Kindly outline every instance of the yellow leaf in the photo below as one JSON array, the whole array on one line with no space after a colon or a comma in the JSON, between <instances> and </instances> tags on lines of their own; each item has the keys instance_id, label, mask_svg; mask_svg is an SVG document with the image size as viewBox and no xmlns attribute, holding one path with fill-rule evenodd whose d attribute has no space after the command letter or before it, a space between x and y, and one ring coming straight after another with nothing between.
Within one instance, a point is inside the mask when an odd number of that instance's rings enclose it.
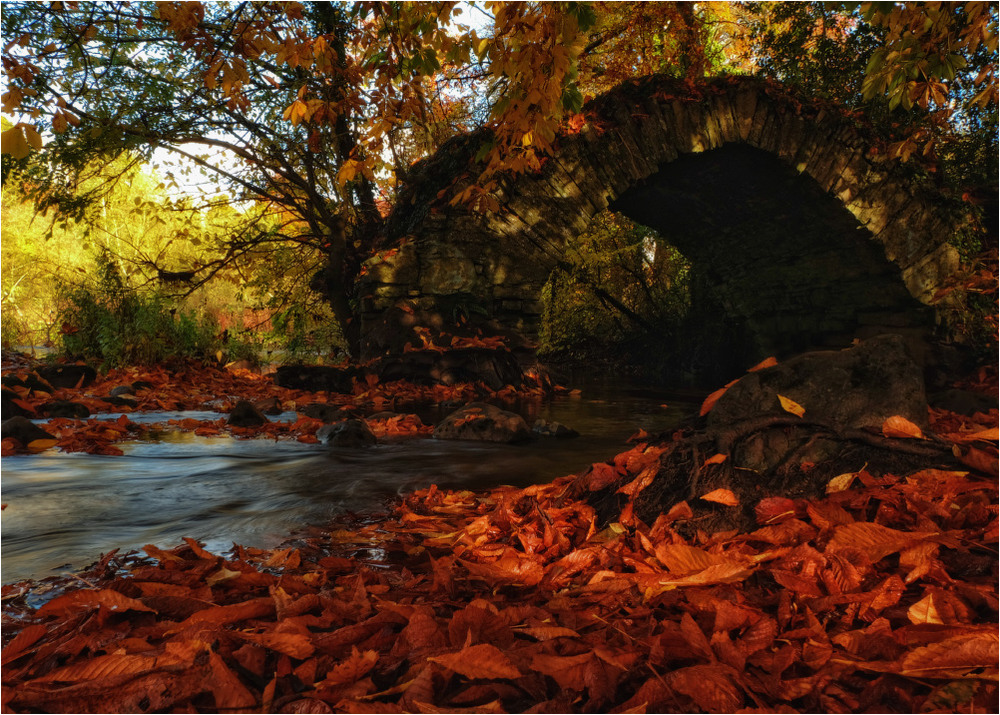
<instances>
[{"instance_id":1,"label":"yellow leaf","mask_svg":"<svg viewBox=\"0 0 1000 715\"><path fill-rule=\"evenodd\" d=\"M8 154L19 160L25 158L30 152L30 148L23 132L21 125L16 125L9 129L0 133L0 153Z\"/></svg>"},{"instance_id":2,"label":"yellow leaf","mask_svg":"<svg viewBox=\"0 0 1000 715\"><path fill-rule=\"evenodd\" d=\"M42 147L42 139L39 133L35 129L34 127L28 124L23 124L25 136L29 145L36 150L40 150Z\"/></svg>"},{"instance_id":3,"label":"yellow leaf","mask_svg":"<svg viewBox=\"0 0 1000 715\"><path fill-rule=\"evenodd\" d=\"M790 399L781 395L777 395L782 408L786 411L800 417L804 415L805 410L801 405Z\"/></svg>"},{"instance_id":4,"label":"yellow leaf","mask_svg":"<svg viewBox=\"0 0 1000 715\"><path fill-rule=\"evenodd\" d=\"M700 497L703 500L721 504L727 506L739 506L739 499L730 489L720 488L712 491Z\"/></svg>"},{"instance_id":5,"label":"yellow leaf","mask_svg":"<svg viewBox=\"0 0 1000 715\"><path fill-rule=\"evenodd\" d=\"M2 95L3 111L7 113L13 113L20 105L23 99L23 95L20 89L15 87Z\"/></svg>"},{"instance_id":6,"label":"yellow leaf","mask_svg":"<svg viewBox=\"0 0 1000 715\"><path fill-rule=\"evenodd\" d=\"M489 45L489 38L481 38L478 42L475 48L476 56L481 60L485 55L488 49Z\"/></svg>"},{"instance_id":7,"label":"yellow leaf","mask_svg":"<svg viewBox=\"0 0 1000 715\"><path fill-rule=\"evenodd\" d=\"M919 427L902 416L895 415L886 419L882 427L882 432L884 436L894 438L911 438L924 439L923 433Z\"/></svg>"},{"instance_id":8,"label":"yellow leaf","mask_svg":"<svg viewBox=\"0 0 1000 715\"><path fill-rule=\"evenodd\" d=\"M59 440L42 438L43 439L37 439L32 441L27 444L27 449L34 453L42 452L56 445Z\"/></svg>"},{"instance_id":9,"label":"yellow leaf","mask_svg":"<svg viewBox=\"0 0 1000 715\"><path fill-rule=\"evenodd\" d=\"M845 491L850 487L854 480L856 473L845 473L831 479L826 486L826 493L828 494Z\"/></svg>"}]
</instances>

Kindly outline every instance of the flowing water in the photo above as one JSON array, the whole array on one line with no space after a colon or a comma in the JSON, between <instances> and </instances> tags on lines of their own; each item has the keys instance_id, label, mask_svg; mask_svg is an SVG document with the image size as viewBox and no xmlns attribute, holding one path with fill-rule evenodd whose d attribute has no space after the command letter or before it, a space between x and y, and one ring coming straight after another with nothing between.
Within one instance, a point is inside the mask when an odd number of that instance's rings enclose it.
<instances>
[{"instance_id":1,"label":"flowing water","mask_svg":"<svg viewBox=\"0 0 1000 715\"><path fill-rule=\"evenodd\" d=\"M267 548L275 546L302 526L322 524L339 514L379 512L393 498L433 484L448 488L483 489L503 484L526 485L577 472L593 462L604 461L626 448L626 439L641 427L654 432L671 427L692 410L690 396L632 392L620 386L591 386L582 397L560 397L545 404L525 404L517 409L532 422L535 417L559 421L581 432L576 439L543 438L524 444L511 445L414 439L388 441L367 449L336 449L290 441L197 437L189 433L164 432L155 440L121 444L125 456L65 454L52 450L41 455L5 457L2 464L2 533L0 575L3 583L40 578L82 568L113 548L135 549L151 543L166 549L187 536L205 542L209 550L222 553L236 543ZM139 413L130 415L134 421L159 422L178 417L217 418L215 413ZM429 408L420 414L428 423L439 419L443 412Z\"/></svg>"}]
</instances>

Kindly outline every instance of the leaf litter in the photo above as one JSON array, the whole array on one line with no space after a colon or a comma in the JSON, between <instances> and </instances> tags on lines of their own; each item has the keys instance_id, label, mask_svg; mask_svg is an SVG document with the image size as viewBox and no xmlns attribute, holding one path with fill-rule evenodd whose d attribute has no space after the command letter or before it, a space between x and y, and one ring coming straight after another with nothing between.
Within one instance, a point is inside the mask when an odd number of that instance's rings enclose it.
<instances>
[{"instance_id":1,"label":"leaf litter","mask_svg":"<svg viewBox=\"0 0 1000 715\"><path fill-rule=\"evenodd\" d=\"M212 554L191 538L173 549L145 546L145 556L111 554L39 608L27 606L25 583L4 586L2 699L6 712L581 712L995 712L998 674L996 411L970 418L932 409L930 431L951 444L968 471L933 469L876 477L863 470L833 477L824 496L813 499L768 496L753 503L754 530L703 530L705 510L734 508L738 497L724 488L667 507L648 525L635 516L633 504L653 482L668 444L639 432L631 449L602 464L546 484L479 492L425 488L407 497L376 521L351 519L306 530L278 549L235 546L227 555ZM159 409L178 409L236 389L222 374L181 395L160 389L142 398ZM352 405L409 400L418 388L363 383L351 395L318 397ZM92 439L95 451L136 431L127 415L74 433L77 441ZM586 497L610 485L627 499L616 520L604 524ZM394 415L371 422L377 432L417 433L427 428L411 415ZM254 397L278 397L284 407L318 398L262 384ZM921 440L906 424L890 424L893 437ZM181 429L238 430L194 421Z\"/></svg>"},{"instance_id":2,"label":"leaf litter","mask_svg":"<svg viewBox=\"0 0 1000 715\"><path fill-rule=\"evenodd\" d=\"M212 555L191 539L174 549L146 548L146 557L103 572L33 611L7 603L3 635L3 700L8 712L214 711L335 712L718 712L993 711L997 700L997 481L976 472L929 470L877 479L863 473L817 500L768 497L755 506L758 528L748 533L698 531L696 512L683 501L648 524L627 516L602 526L580 491L587 478L604 484L611 469L634 499L664 448L644 440L610 462L548 484L481 492L423 489L406 498L381 520L315 527L280 549L235 547L229 556Z\"/></svg>"}]
</instances>

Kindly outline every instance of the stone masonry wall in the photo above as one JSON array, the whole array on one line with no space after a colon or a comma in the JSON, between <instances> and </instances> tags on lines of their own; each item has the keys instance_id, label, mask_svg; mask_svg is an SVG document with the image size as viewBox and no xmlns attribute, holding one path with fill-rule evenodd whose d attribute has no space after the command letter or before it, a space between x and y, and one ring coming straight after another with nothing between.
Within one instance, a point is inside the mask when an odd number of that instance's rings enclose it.
<instances>
[{"instance_id":1,"label":"stone masonry wall","mask_svg":"<svg viewBox=\"0 0 1000 715\"><path fill-rule=\"evenodd\" d=\"M759 334L762 348L782 350L896 329L928 330L934 318L928 307L940 283L957 269L957 252L944 242L952 228L936 205L933 190L909 180L906 168L883 158L861 120L833 107L803 103L779 85L754 78L719 78L693 90L661 76L625 84L585 106L586 123L578 133L559 137L558 150L536 175L515 177L496 193L502 211L480 215L464 207L452 207L437 195L457 177L474 174L469 160L477 145L476 135L455 140L416 168L389 219L387 245L400 245L393 255L372 260L358 287L362 302L362 326L370 354L382 352L392 306L404 305L447 322L456 312L483 317L530 338L538 328L540 292L567 241L585 229L595 214L610 206L665 233L697 267L704 266L724 304ZM687 176L698 174L702 194L721 194L712 205L684 193ZM743 191L740 206L762 204L754 213L733 210L730 187L749 185L761 196ZM755 187L747 166L765 166L768 180ZM800 207L793 216L781 210L790 190ZM724 184L733 164L740 164L741 182ZM719 220L719 214L742 215L742 222ZM702 154L712 171L697 169ZM813 287L800 284L805 270ZM674 161L688 168L671 172Z\"/></svg>"}]
</instances>

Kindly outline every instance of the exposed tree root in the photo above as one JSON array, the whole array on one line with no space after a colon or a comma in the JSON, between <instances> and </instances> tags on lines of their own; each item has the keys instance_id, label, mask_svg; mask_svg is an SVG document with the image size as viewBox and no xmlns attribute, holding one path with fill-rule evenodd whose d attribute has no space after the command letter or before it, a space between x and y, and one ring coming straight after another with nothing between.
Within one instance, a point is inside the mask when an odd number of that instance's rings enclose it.
<instances>
[{"instance_id":1,"label":"exposed tree root","mask_svg":"<svg viewBox=\"0 0 1000 715\"><path fill-rule=\"evenodd\" d=\"M658 437L659 443L667 447L654 480L633 500L634 515L649 524L682 499L688 501L696 514L710 521L712 529L749 528L755 521L752 505L769 496L813 498L823 494L830 479L840 474L863 471L875 478L888 473L900 474L924 468L963 469L950 443L933 436L920 440L887 437L864 429L840 428L830 424L783 414L768 414L747 419L713 432L689 428ZM592 492L588 499L604 522L616 521L628 498L619 491L624 480ZM741 506L735 509L700 500L701 496L717 489L728 489L738 498ZM724 461L711 461L714 455L725 455Z\"/></svg>"}]
</instances>

